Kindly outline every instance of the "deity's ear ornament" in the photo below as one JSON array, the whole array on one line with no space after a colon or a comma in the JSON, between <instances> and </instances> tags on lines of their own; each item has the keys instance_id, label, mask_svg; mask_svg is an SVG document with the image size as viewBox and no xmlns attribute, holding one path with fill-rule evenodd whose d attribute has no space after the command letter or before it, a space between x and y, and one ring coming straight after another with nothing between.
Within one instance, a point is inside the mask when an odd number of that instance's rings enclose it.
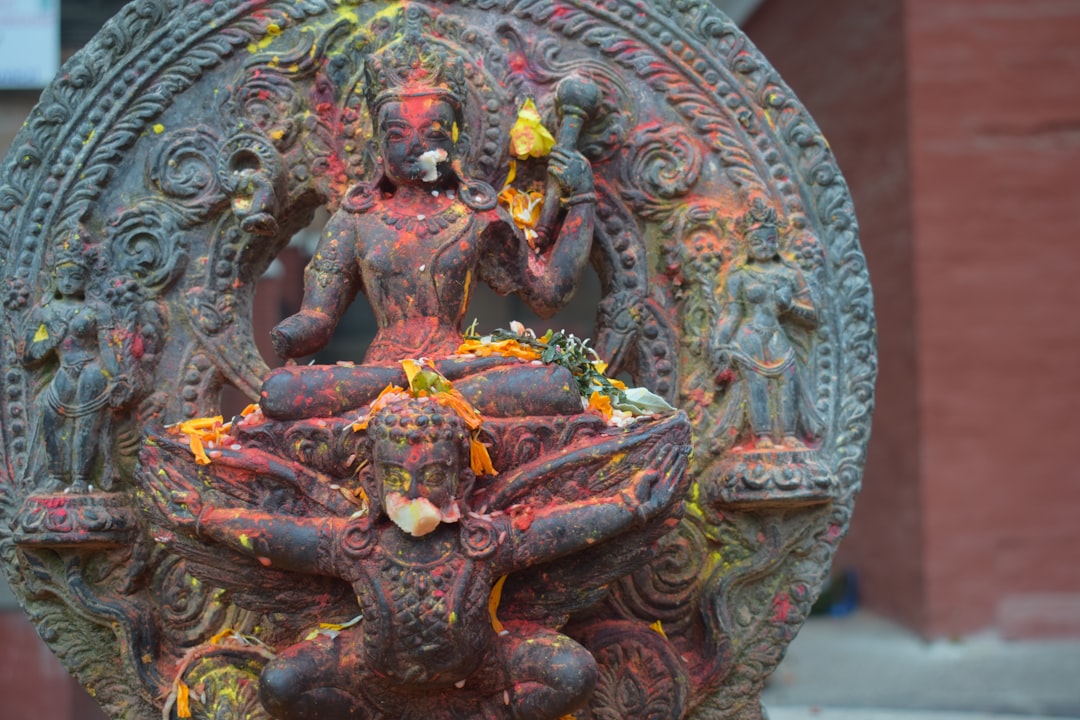
<instances>
[{"instance_id":1,"label":"deity's ear ornament","mask_svg":"<svg viewBox=\"0 0 1080 720\"><path fill-rule=\"evenodd\" d=\"M511 718L516 678L530 663L506 661L512 650L535 645L573 658L580 683L557 677L573 717L760 720L760 692L819 595L836 547L847 530L865 463L876 370L874 306L850 195L827 142L796 97L737 27L708 0L474 0L363 3L344 0L134 0L64 66L18 134L0 170L0 263L6 290L0 336L0 567L44 640L112 718L224 720L289 716L277 700L303 696L300 652L326 675L323 697L371 720L403 716ZM256 347L251 324L256 284L291 239L324 207L334 218L320 262L341 272L320 274L328 287L364 262L384 262L423 281L472 261L457 302L477 280L512 293L552 260L547 247L529 248L496 196L507 187L539 197L569 165L594 182L555 213L576 235L601 285L593 346L582 362L679 409L640 414L619 427L603 398L554 412L489 413L469 431L496 473L467 474L461 519L425 536L423 550L446 560L437 572L393 554L394 534L376 497L361 407L333 416L277 420L257 407L269 369ZM376 260L359 251L382 217L372 211L381 174L374 142L380 108L399 98L442 98L454 108L457 188L464 196L443 216L396 218L454 239L400 263L399 244L384 243ZM439 359L445 382L465 394L473 365L572 378L553 345L546 360L455 355ZM518 112L530 100L561 149L511 163L510 137ZM439 648L461 640L489 663L444 682ZM597 102L575 125L556 87L564 77L586 78ZM325 376L403 385L394 366L326 365ZM739 244L757 227L777 228L775 253L749 261ZM375 657L380 622L416 618L415 632ZM56 295L57 266L86 267L86 294ZM401 673L410 698L381 694L379 662ZM546 409L535 394L491 383L508 406ZM254 404L231 420L220 415L226 386ZM610 530L600 541L568 550L558 543L591 526ZM295 400L312 403L341 390L331 382ZM259 533L289 527L282 543ZM331 663L328 647L353 648Z\"/></svg>"}]
</instances>

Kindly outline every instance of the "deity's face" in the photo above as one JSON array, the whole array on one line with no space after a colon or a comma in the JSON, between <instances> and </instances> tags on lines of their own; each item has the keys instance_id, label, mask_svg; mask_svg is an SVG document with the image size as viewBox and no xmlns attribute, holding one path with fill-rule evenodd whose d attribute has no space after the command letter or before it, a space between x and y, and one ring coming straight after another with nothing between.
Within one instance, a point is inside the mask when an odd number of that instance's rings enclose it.
<instances>
[{"instance_id":1,"label":"deity's face","mask_svg":"<svg viewBox=\"0 0 1080 720\"><path fill-rule=\"evenodd\" d=\"M395 185L439 185L449 177L454 150L454 133L455 113L449 103L434 95L419 95L388 102L379 110L379 130L381 137L381 151L386 177Z\"/></svg>"},{"instance_id":2,"label":"deity's face","mask_svg":"<svg viewBox=\"0 0 1080 720\"><path fill-rule=\"evenodd\" d=\"M750 256L754 259L761 261L773 259L778 253L778 236L776 228L768 226L762 226L751 229L746 236Z\"/></svg>"},{"instance_id":3,"label":"deity's face","mask_svg":"<svg viewBox=\"0 0 1080 720\"><path fill-rule=\"evenodd\" d=\"M373 453L375 477L383 505L390 519L405 532L418 536L431 532L439 523L456 521L460 515L457 503L457 496L461 467L460 448L454 443L447 440L420 443L398 442L388 439L381 439L374 444Z\"/></svg>"},{"instance_id":4,"label":"deity's face","mask_svg":"<svg viewBox=\"0 0 1080 720\"><path fill-rule=\"evenodd\" d=\"M73 297L79 295L85 290L86 274L86 270L77 264L71 263L63 263L54 268L54 276L56 283L57 289L62 297Z\"/></svg>"}]
</instances>

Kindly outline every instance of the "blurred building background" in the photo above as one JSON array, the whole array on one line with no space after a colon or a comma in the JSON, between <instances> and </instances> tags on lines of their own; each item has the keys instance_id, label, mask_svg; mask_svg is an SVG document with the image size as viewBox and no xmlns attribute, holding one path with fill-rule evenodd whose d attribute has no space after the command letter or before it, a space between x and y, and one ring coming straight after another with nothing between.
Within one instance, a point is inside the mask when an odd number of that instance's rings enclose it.
<instances>
[{"instance_id":1,"label":"blurred building background","mask_svg":"<svg viewBox=\"0 0 1080 720\"><path fill-rule=\"evenodd\" d=\"M990 632L1006 639L1080 637L1080 474L1073 456L1080 383L1074 372L1080 337L1080 0L730 0L721 3L796 92L831 142L854 198L874 288L879 328L880 376L869 461L852 528L837 558L835 569L858 587L861 607L930 639ZM100 720L101 714L42 644L0 582L0 719ZM59 38L66 57L125 3L112 0L62 0ZM299 300L295 283L304 262L301 242L278 262L260 295L258 321L265 326ZM38 90L0 90L0 156L37 100ZM593 301L588 289L562 325L588 334ZM499 325L525 311L479 300L483 326ZM17 0L0 0L0 27L9 19ZM349 322L354 331L369 323L360 307Z\"/></svg>"}]
</instances>

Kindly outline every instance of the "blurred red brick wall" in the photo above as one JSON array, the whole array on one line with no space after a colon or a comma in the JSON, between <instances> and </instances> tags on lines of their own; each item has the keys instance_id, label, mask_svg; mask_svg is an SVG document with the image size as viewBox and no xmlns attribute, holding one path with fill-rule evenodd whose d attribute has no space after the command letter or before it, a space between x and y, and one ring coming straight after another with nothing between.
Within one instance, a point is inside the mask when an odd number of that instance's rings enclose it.
<instances>
[{"instance_id":1,"label":"blurred red brick wall","mask_svg":"<svg viewBox=\"0 0 1080 720\"><path fill-rule=\"evenodd\" d=\"M1039 622L1038 594L1072 593L1075 616L1062 615L1063 631L1080 618L1080 497L1075 450L1080 383L1074 369L1080 348L1080 182L1077 178L1080 148L1080 4L1074 0L907 0L917 285L925 536L927 545L928 631L933 634L967 632L996 621L1001 602L1033 601L1030 618L1010 616L1009 623Z\"/></svg>"},{"instance_id":2,"label":"blurred red brick wall","mask_svg":"<svg viewBox=\"0 0 1080 720\"><path fill-rule=\"evenodd\" d=\"M773 0L765 2L746 26L749 35L807 107L829 141L852 192L874 289L879 333L879 376L874 423L864 490L857 503L852 527L837 563L857 566L867 604L914 627L923 624L922 526L919 480L915 318L908 134L907 87L901 0Z\"/></svg>"},{"instance_id":3,"label":"blurred red brick wall","mask_svg":"<svg viewBox=\"0 0 1080 720\"><path fill-rule=\"evenodd\" d=\"M1080 186L1075 169L1080 158L1080 4L1071 0L768 0L748 24L747 32L802 99L829 139L852 189L875 290L880 332L881 380L865 486L840 563L859 569L866 604L935 637L994 627L1010 635L1080 633L1080 525L1074 517L1080 502L1072 445L1080 386L1071 369L1080 347L1080 281Z\"/></svg>"}]
</instances>

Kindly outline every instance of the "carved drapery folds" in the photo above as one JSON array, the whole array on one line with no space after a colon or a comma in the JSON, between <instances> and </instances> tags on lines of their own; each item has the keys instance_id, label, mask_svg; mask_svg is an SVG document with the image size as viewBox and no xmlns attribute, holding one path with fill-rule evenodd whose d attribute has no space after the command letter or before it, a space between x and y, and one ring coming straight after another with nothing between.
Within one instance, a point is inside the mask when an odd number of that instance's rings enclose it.
<instances>
[{"instance_id":1,"label":"carved drapery folds","mask_svg":"<svg viewBox=\"0 0 1080 720\"><path fill-rule=\"evenodd\" d=\"M483 666L454 681L408 679L431 690L415 712L507 719L518 701L498 683L534 660L519 649L536 639L580 670L580 687L563 677L552 680L580 718L756 718L761 687L809 610L850 517L865 455L876 365L871 296L849 194L826 142L795 97L736 27L706 1L542 0L374 3L328 0L136 1L123 10L49 87L5 160L0 196L0 248L5 282L0 405L0 552L9 581L46 640L113 717L284 717L274 673L290 670L289 657L331 667L325 653L379 630L367 613L384 607L363 593L390 586L386 608L419 614L417 637L437 636L441 596L392 585L373 558L398 537L383 515L370 443L353 415L248 420L200 466L168 427L219 412L221 387L233 385L256 402L269 369L255 348L250 322L255 283L319 207L341 217L373 217L390 202L380 120L368 86L374 58L408 35L445 65L462 69L447 172L459 180L461 237L492 237L504 212L491 198L506 186L543 195L557 162L543 156L511 161L509 142L518 108L531 98L549 129L564 123L555 87L566 76L586 78L599 97L575 139L592 179L560 202L561 223L591 228L587 256L602 285L593 344L613 377L647 388L686 413L614 428L595 413L489 416L471 439L485 447L497 476L461 472L461 533L446 542L447 576L395 569L415 580L455 583L484 627ZM182 523L185 501L153 493L164 488L212 506L264 513L265 528L285 519L317 549L309 576L224 540L225 525ZM551 540L502 559L504 537L543 529L546 517L588 499L598 527L618 527L594 547L556 552ZM360 717L387 718L378 683L325 698ZM508 270L478 260L455 299L466 302L470 281L518 291ZM368 669L406 661L340 653L350 681L368 682ZM664 448L682 445L692 428L692 457ZM667 482L672 497L653 501Z\"/></svg>"}]
</instances>

